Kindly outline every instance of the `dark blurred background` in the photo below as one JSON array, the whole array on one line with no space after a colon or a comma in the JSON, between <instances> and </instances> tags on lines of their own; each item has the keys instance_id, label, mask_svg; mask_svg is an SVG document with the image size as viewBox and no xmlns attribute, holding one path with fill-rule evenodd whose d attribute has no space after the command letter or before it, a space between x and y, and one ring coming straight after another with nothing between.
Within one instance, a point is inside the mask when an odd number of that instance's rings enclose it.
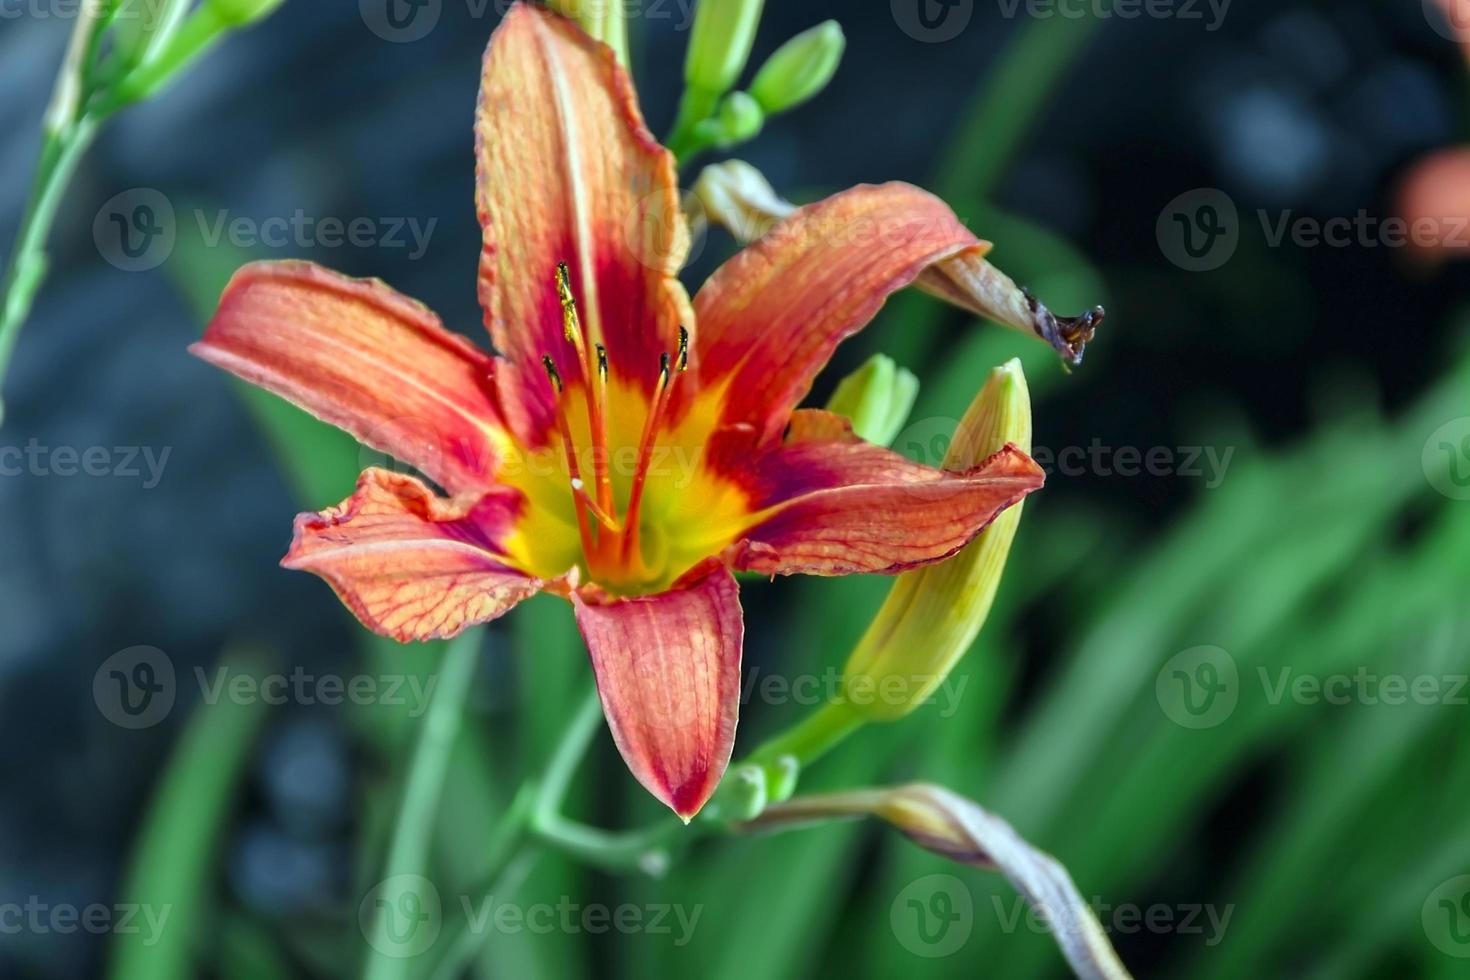
<instances>
[{"instance_id":1,"label":"dark blurred background","mask_svg":"<svg viewBox=\"0 0 1470 980\"><path fill-rule=\"evenodd\" d=\"M951 427L991 365L1021 354L1036 398L1036 443L1053 455L1050 485L1029 506L997 613L959 673L964 696L858 739L812 772L813 787L931 778L979 800L1066 863L1138 976L1464 977L1470 952L1467 713L1470 444L1466 290L1470 232L1450 222L1470 170L1423 162L1470 141L1466 61L1433 0L1177 3L1132 17L1094 5L961 0L949 5L809 0L769 5L752 62L818 20L838 18L849 45L833 85L737 150L794 201L894 177L931 187L996 248L992 260L1063 313L1103 301L1110 314L1081 367L1068 375L1040 344L906 294L842 352L818 393L873 351L890 352L925 384L901 450ZM207 856L207 873L173 912L196 976L336 976L357 972L359 903L371 886L406 723L392 705L331 705L299 693L237 722L235 750L207 754L195 792L209 825L156 823L166 774L224 670L372 679L432 675L432 651L371 645L321 582L277 568L295 512L335 503L374 454L324 440L317 472L286 466L241 388L186 353L230 270L250 257L303 257L394 284L479 341L471 120L482 51L498 17L496 4L442 0L421 37L384 39L365 0L289 0L275 16L225 42L171 91L116 118L82 167L57 220L52 265L6 384L8 469L0 481L1 908L0 977L103 976L146 858ZM671 903L699 914L691 934L521 930L487 938L476 976L1060 976L1062 963L1001 880L953 867L869 827L704 845L665 880L611 878L546 855L504 902ZM566 615L546 599L490 627L473 706L484 798L453 801L439 834L449 881L471 872L517 779L537 769L588 672ZM39 144L39 123L74 17L63 0L0 0L0 248L12 241ZM750 583L747 678L839 668L884 581ZM666 133L680 92L688 0L651 1L630 22L636 83L652 129ZM603 737L580 775L576 810L613 827L654 815ZM334 245L318 232L275 246L209 239L220 223L298 215L372 222L370 243ZM163 254L119 255L106 214L161 195L176 229ZM118 714L105 678L141 659L166 674L170 704L151 718ZM1228 709L1202 718L1174 695L1170 677L1206 664L1234 683ZM1434 680L1433 696L1393 705L1376 682L1353 680L1342 703L1310 695L1310 683L1363 674ZM746 703L738 751L800 715L802 704ZM908 899L944 893L960 912L938 941L905 918ZM1435 213L1444 246L1404 247L1382 237L1384 220ZM1378 224L1338 245L1272 230L1343 218ZM21 921L24 909L108 907L98 929ZM691 287L734 247L716 230L699 243ZM95 473L68 472L63 446L94 453Z\"/></svg>"}]
</instances>

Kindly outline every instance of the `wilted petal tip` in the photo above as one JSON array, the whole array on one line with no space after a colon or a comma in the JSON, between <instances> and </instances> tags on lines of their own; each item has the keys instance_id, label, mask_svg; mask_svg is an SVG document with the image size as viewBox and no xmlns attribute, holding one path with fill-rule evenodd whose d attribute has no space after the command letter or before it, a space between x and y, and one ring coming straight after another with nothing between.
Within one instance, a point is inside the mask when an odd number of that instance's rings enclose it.
<instances>
[{"instance_id":1,"label":"wilted petal tip","mask_svg":"<svg viewBox=\"0 0 1470 980\"><path fill-rule=\"evenodd\" d=\"M1079 315L1059 317L1042 304L1029 289L1023 288L1022 293L1032 314L1032 326L1037 336L1044 340L1060 353L1068 364L1075 366L1081 363L1086 345L1091 341L1106 315L1105 309L1099 304Z\"/></svg>"}]
</instances>

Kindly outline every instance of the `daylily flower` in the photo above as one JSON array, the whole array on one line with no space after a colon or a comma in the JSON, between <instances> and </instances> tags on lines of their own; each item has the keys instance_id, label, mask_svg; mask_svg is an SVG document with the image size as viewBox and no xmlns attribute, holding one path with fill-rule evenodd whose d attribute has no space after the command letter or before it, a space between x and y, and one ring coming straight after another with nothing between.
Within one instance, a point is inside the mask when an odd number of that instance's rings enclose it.
<instances>
[{"instance_id":1,"label":"daylily flower","mask_svg":"<svg viewBox=\"0 0 1470 980\"><path fill-rule=\"evenodd\" d=\"M636 779L687 821L707 800L729 761L736 723L743 627L734 570L779 574L893 573L952 556L1004 509L1043 484L1042 470L1014 446L959 473L926 467L856 438L843 418L798 406L838 343L869 321L886 297L938 262L983 246L937 198L904 183L858 187L796 212L714 274L690 304L676 277L688 246L672 158L645 129L630 82L609 49L558 15L517 3L495 32L486 55L476 121L478 208L484 234L478 287L495 356L445 329L428 309L385 286L298 262L252 264L235 274L195 354L283 397L422 472L437 488L413 476L369 468L348 500L324 512L300 515L284 566L319 574L367 627L401 641L446 637L496 617L541 589L569 599L587 645L611 734Z\"/></svg>"}]
</instances>

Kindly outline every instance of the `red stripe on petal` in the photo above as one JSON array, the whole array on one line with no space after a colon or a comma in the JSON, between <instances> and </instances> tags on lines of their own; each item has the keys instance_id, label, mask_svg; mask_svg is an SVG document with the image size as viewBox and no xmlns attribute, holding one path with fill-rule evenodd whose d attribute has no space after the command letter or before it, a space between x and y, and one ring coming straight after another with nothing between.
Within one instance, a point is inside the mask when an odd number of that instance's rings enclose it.
<instances>
[{"instance_id":1,"label":"red stripe on petal","mask_svg":"<svg viewBox=\"0 0 1470 980\"><path fill-rule=\"evenodd\" d=\"M376 280L356 280L307 262L259 262L242 267L231 279L203 339L189 349L200 358L279 395L368 444L419 469L452 493L488 486L497 463L504 431L499 410L493 357L445 329L429 309Z\"/></svg>"},{"instance_id":2,"label":"red stripe on petal","mask_svg":"<svg viewBox=\"0 0 1470 980\"><path fill-rule=\"evenodd\" d=\"M494 619L539 590L544 583L509 566L498 545L525 505L520 493L500 487L478 498L442 499L413 477L371 468L363 473L352 497L328 511L298 515L292 547L281 563L284 567L312 572L324 579L367 628L402 642L451 637L471 625Z\"/></svg>"},{"instance_id":3,"label":"red stripe on petal","mask_svg":"<svg viewBox=\"0 0 1470 980\"><path fill-rule=\"evenodd\" d=\"M669 592L596 604L573 592L578 626L587 642L605 715L616 745L636 779L687 822L701 809L720 781L731 757L738 714L743 622L735 579L723 566L711 562L692 573Z\"/></svg>"}]
</instances>

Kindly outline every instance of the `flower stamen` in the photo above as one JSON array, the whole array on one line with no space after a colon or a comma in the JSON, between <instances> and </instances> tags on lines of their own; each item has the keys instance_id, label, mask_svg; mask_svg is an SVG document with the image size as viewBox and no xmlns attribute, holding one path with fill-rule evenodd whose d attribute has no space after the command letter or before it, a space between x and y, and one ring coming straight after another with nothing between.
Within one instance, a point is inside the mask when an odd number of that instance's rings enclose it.
<instances>
[{"instance_id":1,"label":"flower stamen","mask_svg":"<svg viewBox=\"0 0 1470 980\"><path fill-rule=\"evenodd\" d=\"M666 352L660 355L659 379L640 439L636 468L631 487L627 512L624 520L625 532L622 542L622 559L626 564L638 554L639 512L652 454L653 444L669 400L669 392L672 384L670 355ZM682 325L679 329L679 344L677 356L678 371L682 373L688 366L688 332Z\"/></svg>"},{"instance_id":2,"label":"flower stamen","mask_svg":"<svg viewBox=\"0 0 1470 980\"><path fill-rule=\"evenodd\" d=\"M550 354L543 354L542 364L555 394L555 417L566 454L567 467L573 490L574 508L584 554L589 562L589 572L593 551L593 545L587 509L585 505L586 495L576 493L582 484L569 425L566 416L563 396L564 388L563 381Z\"/></svg>"},{"instance_id":3,"label":"flower stamen","mask_svg":"<svg viewBox=\"0 0 1470 980\"><path fill-rule=\"evenodd\" d=\"M565 262L559 262L556 271L558 295L562 311L564 336L572 346L578 358L586 384L586 405L589 428L593 442L593 464L595 479L596 497L603 512L611 511L613 506L611 478L609 469L606 406L606 380L607 368L605 347L597 343L597 381L593 380L594 365L586 345L574 295L570 286L569 268Z\"/></svg>"}]
</instances>

